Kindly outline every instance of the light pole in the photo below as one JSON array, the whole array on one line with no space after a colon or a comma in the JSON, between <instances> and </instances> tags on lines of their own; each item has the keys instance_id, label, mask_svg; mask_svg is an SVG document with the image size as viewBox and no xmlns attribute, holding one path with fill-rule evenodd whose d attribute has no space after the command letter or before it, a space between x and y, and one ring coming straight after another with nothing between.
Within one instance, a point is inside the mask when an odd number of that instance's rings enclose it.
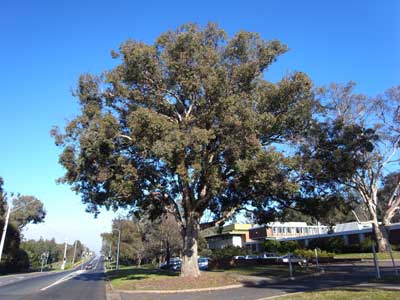
<instances>
[{"instance_id":1,"label":"light pole","mask_svg":"<svg viewBox=\"0 0 400 300\"><path fill-rule=\"evenodd\" d=\"M121 229L115 229L112 231L118 231L118 236L117 251L116 266L117 271L119 268L119 263L120 247L121 231Z\"/></svg>"},{"instance_id":2,"label":"light pole","mask_svg":"<svg viewBox=\"0 0 400 300\"><path fill-rule=\"evenodd\" d=\"M66 265L66 260L67 244L67 239L65 239L64 254L63 258L63 262L61 266L61 270L64 270Z\"/></svg>"},{"instance_id":3,"label":"light pole","mask_svg":"<svg viewBox=\"0 0 400 300\"><path fill-rule=\"evenodd\" d=\"M73 254L72 265L74 265L75 261L76 252L77 248L77 240L75 240L74 250Z\"/></svg>"},{"instance_id":4,"label":"light pole","mask_svg":"<svg viewBox=\"0 0 400 300\"><path fill-rule=\"evenodd\" d=\"M5 239L8 225L11 212L15 212L16 211L24 207L25 206L18 207L16 208L12 211L11 206L12 205L8 205L5 222L3 229L2 235L0 243L0 261L1 263L2 254L5 242Z\"/></svg>"}]
</instances>

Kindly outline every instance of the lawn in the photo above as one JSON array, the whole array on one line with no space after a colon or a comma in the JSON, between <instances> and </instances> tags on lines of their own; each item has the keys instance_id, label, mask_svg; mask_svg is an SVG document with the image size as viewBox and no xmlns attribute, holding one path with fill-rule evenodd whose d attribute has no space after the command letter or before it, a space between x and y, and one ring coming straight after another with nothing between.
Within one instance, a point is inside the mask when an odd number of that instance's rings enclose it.
<instances>
[{"instance_id":1,"label":"lawn","mask_svg":"<svg viewBox=\"0 0 400 300\"><path fill-rule=\"evenodd\" d=\"M309 299L318 300L391 300L400 299L400 291L383 290L377 289L353 288L341 288L340 290L320 291L300 293L293 295L288 294L288 295L277 298L274 300L311 300Z\"/></svg>"},{"instance_id":2,"label":"lawn","mask_svg":"<svg viewBox=\"0 0 400 300\"><path fill-rule=\"evenodd\" d=\"M106 272L114 288L124 290L172 290L191 289L217 287L222 286L238 284L237 280L231 274L224 272L202 272L202 277L193 279L191 278L184 278L178 277L179 273L174 271L156 269L154 268L140 268L131 266L129 267L123 267L119 270L110 270Z\"/></svg>"},{"instance_id":3,"label":"lawn","mask_svg":"<svg viewBox=\"0 0 400 300\"><path fill-rule=\"evenodd\" d=\"M130 266L123 266L118 270L108 270L107 275L110 280L112 284L115 288L119 288L134 284L138 281L153 279L158 279L163 278L174 277L178 276L178 273L173 271L148 268L141 268Z\"/></svg>"},{"instance_id":4,"label":"lawn","mask_svg":"<svg viewBox=\"0 0 400 300\"><path fill-rule=\"evenodd\" d=\"M289 277L289 269L288 265L255 265L253 266L249 266L237 267L227 270L228 272L241 275L252 276L257 276L273 278L282 278ZM316 268L305 267L301 267L294 264L293 267L293 276L298 276L311 274L316 272Z\"/></svg>"},{"instance_id":5,"label":"lawn","mask_svg":"<svg viewBox=\"0 0 400 300\"><path fill-rule=\"evenodd\" d=\"M336 253L335 258L356 258L369 259L373 259L373 254L371 253L348 253L346 254L337 254ZM390 255L387 253L377 253L378 260L379 259L391 259ZM393 251L393 255L395 259L400 259L400 251Z\"/></svg>"}]
</instances>

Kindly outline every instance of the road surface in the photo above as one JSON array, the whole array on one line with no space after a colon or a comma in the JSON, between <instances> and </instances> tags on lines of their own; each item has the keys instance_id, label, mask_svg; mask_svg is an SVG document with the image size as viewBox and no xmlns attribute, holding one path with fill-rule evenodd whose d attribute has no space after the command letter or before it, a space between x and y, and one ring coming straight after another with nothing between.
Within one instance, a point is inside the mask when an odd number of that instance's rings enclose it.
<instances>
[{"instance_id":1,"label":"road surface","mask_svg":"<svg viewBox=\"0 0 400 300\"><path fill-rule=\"evenodd\" d=\"M85 300L89 299L98 300L106 300L105 289L105 278L103 260L100 256L100 258L93 258L84 264L83 268L79 267L72 270L60 272L55 272L37 273L6 276L0 277L0 299L3 300L76 300ZM92 263L93 269L88 271L84 268L88 263Z\"/></svg>"}]
</instances>

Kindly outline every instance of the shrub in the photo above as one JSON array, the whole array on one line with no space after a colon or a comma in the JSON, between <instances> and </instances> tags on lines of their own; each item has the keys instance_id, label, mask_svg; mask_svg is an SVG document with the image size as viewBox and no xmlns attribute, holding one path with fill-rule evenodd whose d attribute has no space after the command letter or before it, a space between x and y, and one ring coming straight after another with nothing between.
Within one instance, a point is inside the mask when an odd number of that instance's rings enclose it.
<instances>
[{"instance_id":1,"label":"shrub","mask_svg":"<svg viewBox=\"0 0 400 300\"><path fill-rule=\"evenodd\" d=\"M300 256L304 257L308 259L314 259L315 257L315 251L310 249L298 249L294 251L294 254ZM318 257L321 258L333 258L335 254L330 252L324 251L320 249L317 249Z\"/></svg>"},{"instance_id":2,"label":"shrub","mask_svg":"<svg viewBox=\"0 0 400 300\"><path fill-rule=\"evenodd\" d=\"M280 251L281 243L279 241L275 240L266 240L263 245L265 253L266 252L273 252L275 253Z\"/></svg>"},{"instance_id":3,"label":"shrub","mask_svg":"<svg viewBox=\"0 0 400 300\"><path fill-rule=\"evenodd\" d=\"M365 239L360 244L360 248L361 252L372 252L372 246L374 243L374 242L371 238L367 238Z\"/></svg>"},{"instance_id":4,"label":"shrub","mask_svg":"<svg viewBox=\"0 0 400 300\"><path fill-rule=\"evenodd\" d=\"M284 241L279 244L281 244L279 248L279 252L284 253L290 252L294 252L297 249L302 249L302 246L296 241Z\"/></svg>"},{"instance_id":5,"label":"shrub","mask_svg":"<svg viewBox=\"0 0 400 300\"><path fill-rule=\"evenodd\" d=\"M245 255L249 252L244 248L236 247L232 246L228 246L221 249L216 249L212 251L212 253L211 257L214 259L220 259L231 258L234 256L238 256Z\"/></svg>"}]
</instances>

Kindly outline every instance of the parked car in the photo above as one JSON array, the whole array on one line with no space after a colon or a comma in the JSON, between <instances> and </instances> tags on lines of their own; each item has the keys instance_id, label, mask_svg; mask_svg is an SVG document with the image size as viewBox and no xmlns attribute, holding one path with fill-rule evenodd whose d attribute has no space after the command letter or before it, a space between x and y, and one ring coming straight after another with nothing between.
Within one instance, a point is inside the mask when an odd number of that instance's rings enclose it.
<instances>
[{"instance_id":1,"label":"parked car","mask_svg":"<svg viewBox=\"0 0 400 300\"><path fill-rule=\"evenodd\" d=\"M261 259L266 260L276 261L281 257L278 254L274 253L263 253L260 257Z\"/></svg>"},{"instance_id":2,"label":"parked car","mask_svg":"<svg viewBox=\"0 0 400 300\"><path fill-rule=\"evenodd\" d=\"M245 258L247 260L252 260L259 259L259 256L255 255L246 255Z\"/></svg>"},{"instance_id":3,"label":"parked car","mask_svg":"<svg viewBox=\"0 0 400 300\"><path fill-rule=\"evenodd\" d=\"M168 265L166 262L160 265L160 269L178 270L180 270L181 266L181 259L179 258L172 258L171 260L170 258L170 263Z\"/></svg>"},{"instance_id":4,"label":"parked car","mask_svg":"<svg viewBox=\"0 0 400 300\"><path fill-rule=\"evenodd\" d=\"M198 265L200 270L207 270L209 267L209 258L203 257L199 257L198 260Z\"/></svg>"},{"instance_id":5,"label":"parked car","mask_svg":"<svg viewBox=\"0 0 400 300\"><path fill-rule=\"evenodd\" d=\"M233 259L236 260L244 260L245 258L245 256L234 256Z\"/></svg>"},{"instance_id":6,"label":"parked car","mask_svg":"<svg viewBox=\"0 0 400 300\"><path fill-rule=\"evenodd\" d=\"M302 264L307 264L307 259L303 257L298 256L291 254L290 257L291 263L295 264L304 265ZM289 255L287 255L280 257L279 260L283 263L289 263Z\"/></svg>"}]
</instances>

